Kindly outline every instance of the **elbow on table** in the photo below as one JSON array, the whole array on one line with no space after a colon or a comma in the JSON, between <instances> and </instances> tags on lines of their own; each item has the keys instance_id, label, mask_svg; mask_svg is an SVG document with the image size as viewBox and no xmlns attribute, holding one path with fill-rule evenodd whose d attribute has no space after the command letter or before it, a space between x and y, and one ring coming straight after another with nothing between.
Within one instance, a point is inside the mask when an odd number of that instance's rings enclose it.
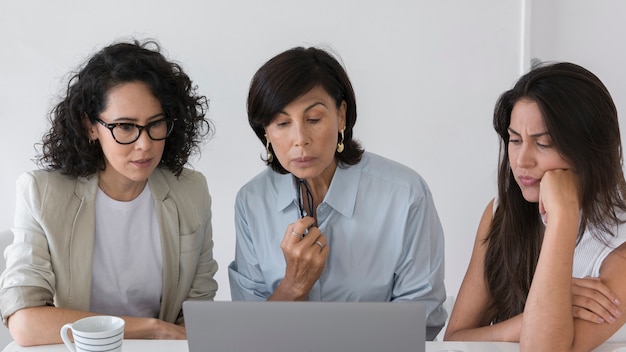
<instances>
[{"instance_id":1,"label":"elbow on table","mask_svg":"<svg viewBox=\"0 0 626 352\"><path fill-rule=\"evenodd\" d=\"M551 351L549 352L558 351L566 352L581 351L589 351L588 347L581 350L580 346L576 347L573 339L568 339L562 334L553 334L555 335L546 339L539 338L522 334L520 337L520 352L532 352Z\"/></svg>"},{"instance_id":2,"label":"elbow on table","mask_svg":"<svg viewBox=\"0 0 626 352\"><path fill-rule=\"evenodd\" d=\"M11 337L15 343L22 347L27 347L34 346L39 344L34 337L32 332L25 327L19 324L14 323L9 326L9 330Z\"/></svg>"},{"instance_id":3,"label":"elbow on table","mask_svg":"<svg viewBox=\"0 0 626 352\"><path fill-rule=\"evenodd\" d=\"M445 341L460 341L465 340L460 332L461 330L453 327L447 326L445 329L445 331L443 339Z\"/></svg>"},{"instance_id":4,"label":"elbow on table","mask_svg":"<svg viewBox=\"0 0 626 352\"><path fill-rule=\"evenodd\" d=\"M33 324L28 324L27 314L22 310L18 310L9 317L7 321L7 327L11 335L11 337L15 343L22 347L26 347L40 345L50 343L49 341L41 341L42 335L43 335L41 331L35 331L38 329L33 329Z\"/></svg>"}]
</instances>

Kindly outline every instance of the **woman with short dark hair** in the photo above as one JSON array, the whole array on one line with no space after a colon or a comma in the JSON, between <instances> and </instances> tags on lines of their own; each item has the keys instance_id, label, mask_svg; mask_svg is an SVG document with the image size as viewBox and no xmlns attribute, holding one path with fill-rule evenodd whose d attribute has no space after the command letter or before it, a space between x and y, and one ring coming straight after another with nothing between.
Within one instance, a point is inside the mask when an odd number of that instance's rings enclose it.
<instances>
[{"instance_id":1,"label":"woman with short dark hair","mask_svg":"<svg viewBox=\"0 0 626 352\"><path fill-rule=\"evenodd\" d=\"M237 195L235 212L237 237L235 261L228 267L233 300L383 301L421 301L427 306L428 326L440 327L445 323L444 252L443 232L428 185L415 171L383 157L364 151L353 137L353 128L357 117L354 91L345 70L333 56L321 49L299 47L284 52L271 59L258 70L251 82L248 99L248 116L250 125L267 150L264 160L270 167L242 187Z\"/></svg>"}]
</instances>

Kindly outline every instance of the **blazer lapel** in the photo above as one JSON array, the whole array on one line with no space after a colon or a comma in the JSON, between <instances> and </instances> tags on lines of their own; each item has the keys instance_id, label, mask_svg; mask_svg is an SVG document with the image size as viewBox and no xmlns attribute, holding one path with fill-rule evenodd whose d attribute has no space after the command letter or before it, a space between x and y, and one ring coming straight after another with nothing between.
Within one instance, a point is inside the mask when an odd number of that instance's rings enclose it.
<instances>
[{"instance_id":1,"label":"blazer lapel","mask_svg":"<svg viewBox=\"0 0 626 352\"><path fill-rule=\"evenodd\" d=\"M163 172L168 172L157 168L153 173L149 179L149 183L155 203L155 207L159 224L159 229L161 233L161 242L163 261L163 277L162 302L168 302L176 299L176 293L178 289L180 266L180 244L178 235L179 231L178 212L177 206L173 199L169 197L169 185ZM175 320L179 312L168 312L164 310L170 305L161 304L160 319L171 321Z\"/></svg>"},{"instance_id":2,"label":"blazer lapel","mask_svg":"<svg viewBox=\"0 0 626 352\"><path fill-rule=\"evenodd\" d=\"M95 202L98 180L97 174L89 178L79 177L76 182L75 195L79 200L79 205L75 212L70 240L70 251L69 255L70 265L70 287L75 291L70 293L69 298L69 302L70 307L83 310L89 310L90 304L90 295L91 289L93 248L95 239Z\"/></svg>"}]
</instances>

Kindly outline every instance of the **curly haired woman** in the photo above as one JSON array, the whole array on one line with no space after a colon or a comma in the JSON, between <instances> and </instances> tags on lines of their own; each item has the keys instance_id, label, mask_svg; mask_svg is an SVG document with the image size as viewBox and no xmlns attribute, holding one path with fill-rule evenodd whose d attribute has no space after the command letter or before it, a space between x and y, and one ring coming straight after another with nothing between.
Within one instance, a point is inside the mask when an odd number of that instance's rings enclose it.
<instances>
[{"instance_id":1,"label":"curly haired woman","mask_svg":"<svg viewBox=\"0 0 626 352\"><path fill-rule=\"evenodd\" d=\"M158 43L151 42L115 43L98 52L70 79L65 97L55 106L50 115L52 126L43 139L42 151L38 158L42 169L24 174L17 180L17 198L13 244L6 249L7 268L0 280L0 312L15 341L22 346L60 343L59 331L62 325L90 315L105 314L125 318L125 338L186 339L181 303L188 299L213 300L218 286L213 277L218 268L212 253L211 201L205 177L200 173L184 168L190 155L199 150L199 145L213 130L205 116L208 106L206 98L197 94L195 86L179 65L169 61L162 55Z\"/></svg>"}]
</instances>

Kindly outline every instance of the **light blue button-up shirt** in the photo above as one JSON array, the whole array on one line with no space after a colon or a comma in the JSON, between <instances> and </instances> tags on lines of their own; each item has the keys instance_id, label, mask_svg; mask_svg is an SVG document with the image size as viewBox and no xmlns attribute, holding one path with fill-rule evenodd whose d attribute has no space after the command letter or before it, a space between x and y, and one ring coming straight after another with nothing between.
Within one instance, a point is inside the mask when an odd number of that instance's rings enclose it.
<instances>
[{"instance_id":1,"label":"light blue button-up shirt","mask_svg":"<svg viewBox=\"0 0 626 352\"><path fill-rule=\"evenodd\" d=\"M308 298L312 301L391 301L410 300L421 301L427 306L428 326L443 326L447 314L442 306L446 296L444 284L444 243L443 232L428 185L416 172L405 166L377 155L365 152L359 164L350 166L340 164L336 170L325 198L317 207L317 223L321 232L326 235L330 251L325 270L310 292ZM286 265L280 245L288 225L299 219L298 192L293 174L282 175L268 168L243 186L237 194L235 209L236 241L236 259L228 266L232 300L266 300L284 277Z\"/></svg>"}]
</instances>

